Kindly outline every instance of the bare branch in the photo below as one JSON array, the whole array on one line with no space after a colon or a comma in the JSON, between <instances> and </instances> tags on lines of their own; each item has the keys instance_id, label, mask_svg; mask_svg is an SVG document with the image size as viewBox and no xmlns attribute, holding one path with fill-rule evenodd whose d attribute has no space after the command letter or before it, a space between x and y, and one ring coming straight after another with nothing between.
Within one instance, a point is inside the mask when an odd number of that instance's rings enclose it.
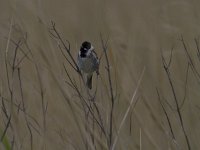
<instances>
[{"instance_id":1,"label":"bare branch","mask_svg":"<svg viewBox=\"0 0 200 150\"><path fill-rule=\"evenodd\" d=\"M0 141L2 142L5 136L10 124L11 118L11 114L8 119L7 123L2 135L1 136Z\"/></svg>"},{"instance_id":2,"label":"bare branch","mask_svg":"<svg viewBox=\"0 0 200 150\"><path fill-rule=\"evenodd\" d=\"M175 135L173 131L173 130L170 119L169 118L169 117L165 108L161 101L161 99L158 89L156 88L158 99L160 104L167 119L168 124L172 135L172 138L175 139Z\"/></svg>"},{"instance_id":3,"label":"bare branch","mask_svg":"<svg viewBox=\"0 0 200 150\"><path fill-rule=\"evenodd\" d=\"M110 119L109 126L110 124L109 131L109 138L108 145L109 143L109 148L111 148L113 135L113 118L114 104L114 100L113 87L111 78L110 65L110 64L107 53L108 41L108 39L105 43L103 40L102 35L100 35L102 47L105 54L106 62L106 67L109 84L110 92L111 99L110 97L111 101L111 106L110 115Z\"/></svg>"},{"instance_id":4,"label":"bare branch","mask_svg":"<svg viewBox=\"0 0 200 150\"><path fill-rule=\"evenodd\" d=\"M182 42L184 49L185 52L189 62L192 70L194 74L195 74L198 79L199 82L200 78L200 75L195 66L191 56L190 55L186 46L185 42L183 38L183 37L182 35L180 41Z\"/></svg>"},{"instance_id":5,"label":"bare branch","mask_svg":"<svg viewBox=\"0 0 200 150\"><path fill-rule=\"evenodd\" d=\"M72 68L76 70L74 71L77 71L80 75L80 71L78 66L72 55L70 51L71 45L70 47L70 42L67 40L66 39L67 45L66 45L64 41L60 35L56 28L55 22L51 21L51 23L52 29L51 27L50 31L51 29L50 34L54 37L59 41L60 41L62 45L66 51L68 55L73 63L73 65L70 63L71 66L76 66L74 67Z\"/></svg>"},{"instance_id":6,"label":"bare branch","mask_svg":"<svg viewBox=\"0 0 200 150\"><path fill-rule=\"evenodd\" d=\"M170 72L168 67L166 66L164 56L163 58L163 54L162 53L163 66L167 76L172 92L175 103L176 108L178 116L180 121L181 127L183 131L186 141L187 145L189 150L191 149L190 143L187 135L185 129L183 121L182 116L178 102L178 99L176 94L174 85L172 81Z\"/></svg>"}]
</instances>

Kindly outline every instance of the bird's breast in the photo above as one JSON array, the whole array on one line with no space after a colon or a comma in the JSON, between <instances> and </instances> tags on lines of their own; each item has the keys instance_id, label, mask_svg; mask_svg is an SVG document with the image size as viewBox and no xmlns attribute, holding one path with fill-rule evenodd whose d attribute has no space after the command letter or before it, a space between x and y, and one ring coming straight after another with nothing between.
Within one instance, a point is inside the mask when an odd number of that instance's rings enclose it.
<instances>
[{"instance_id":1,"label":"bird's breast","mask_svg":"<svg viewBox=\"0 0 200 150\"><path fill-rule=\"evenodd\" d=\"M98 63L96 59L92 57L82 57L84 58L80 57L78 59L78 63L80 70L81 70L86 73L91 73L97 70L98 67Z\"/></svg>"}]
</instances>

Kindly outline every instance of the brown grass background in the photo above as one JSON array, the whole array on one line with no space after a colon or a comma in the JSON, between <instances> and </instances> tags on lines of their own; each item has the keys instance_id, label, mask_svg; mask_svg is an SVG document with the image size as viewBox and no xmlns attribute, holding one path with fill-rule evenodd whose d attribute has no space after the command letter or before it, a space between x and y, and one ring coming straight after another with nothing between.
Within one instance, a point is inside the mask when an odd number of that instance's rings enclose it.
<instances>
[{"instance_id":1,"label":"brown grass background","mask_svg":"<svg viewBox=\"0 0 200 150\"><path fill-rule=\"evenodd\" d=\"M109 36L109 58L111 63L114 91L117 95L114 116L115 128L117 129L123 117L131 99L141 73L144 67L146 68L137 97L139 97L137 105L130 112L120 132L119 139L115 149L127 150L132 149L152 150L187 149L186 143L175 108L172 92L164 70L162 64L161 51L166 60L169 60L171 47L174 46L172 62L170 69L177 96L180 103L181 103L185 93L185 81L188 59L183 49L183 45L179 40L182 34L190 54L198 71L200 72L199 61L196 55L196 46L193 38L198 38L200 31L200 13L199 8L200 2L196 0L170 0L166 1L162 0L151 0L147 1L143 0L88 0L84 1L78 0L37 0L33 1L21 0L0 0L0 78L1 102L3 97L9 99L5 103L9 113L12 114L11 125L6 134L10 144L14 137L15 140L13 149L19 150L23 149L26 150L30 149L30 136L25 121L23 112L17 111L17 107L10 107L10 100L5 67L5 55L7 44L8 44L8 59L12 61L15 45L9 40L9 32L11 28L10 38L16 42L22 37L27 36L27 43L33 54L33 59L29 53L28 55L31 59L25 58L20 65L22 85L26 112L32 116L37 120L38 124L32 122L33 126L39 131L37 133L32 127L33 141L33 148L38 150L42 149L51 150L57 149L62 150L86 149L83 145L79 131L69 106L64 99L60 89L62 89L73 103L78 103L77 99L72 90L65 82L67 78L63 69L62 64L65 60L56 45L56 43L50 36L48 30L51 26L51 19L55 22L57 27L63 38L70 41L72 53L75 59L81 43L86 40L91 40L99 56L102 52L100 32L105 39ZM198 81L190 69L188 78L186 99L181 111L185 128L191 145L191 149L195 150L199 150L200 129L199 131L200 119L199 113L200 111L200 86ZM97 100L105 121L108 116L109 102L104 99L106 93L104 88L107 81L105 66L105 57L103 57L100 72L102 79L98 81L98 95ZM156 86L158 88L163 101L171 121L178 145L174 144L170 136L170 130L166 118L159 102L156 90ZM40 90L40 84L37 72L34 64L37 64L44 94L44 100L48 105L46 117L46 127L43 126L43 120ZM21 101L20 94L19 83L16 71L10 81L14 90L14 102L19 105ZM81 126L83 114L80 108L74 105L74 111L79 117L79 122ZM0 128L4 131L6 120L1 108L0 121ZM18 60L24 55L19 51L17 58ZM72 70L71 73L78 82L79 80ZM23 44L24 51L28 51L27 46ZM173 108L171 108L164 101L167 100ZM0 149L5 149L1 142ZM130 120L132 130L130 131ZM96 77L94 83L96 85Z\"/></svg>"}]
</instances>

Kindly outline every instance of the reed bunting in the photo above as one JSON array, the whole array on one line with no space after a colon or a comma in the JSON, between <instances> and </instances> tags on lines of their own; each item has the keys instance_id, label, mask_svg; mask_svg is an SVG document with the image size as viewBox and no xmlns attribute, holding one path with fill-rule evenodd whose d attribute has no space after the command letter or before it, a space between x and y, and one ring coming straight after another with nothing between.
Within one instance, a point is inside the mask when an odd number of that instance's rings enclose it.
<instances>
[{"instance_id":1,"label":"reed bunting","mask_svg":"<svg viewBox=\"0 0 200 150\"><path fill-rule=\"evenodd\" d=\"M86 74L87 78L86 82L86 86L90 89L92 89L92 80L93 72L97 71L96 72L98 76L99 72L99 60L95 51L94 52L94 47L92 46L90 42L86 41L84 42L83 42L80 48L80 50L78 54L78 63L77 63L79 68L82 72Z\"/></svg>"}]
</instances>

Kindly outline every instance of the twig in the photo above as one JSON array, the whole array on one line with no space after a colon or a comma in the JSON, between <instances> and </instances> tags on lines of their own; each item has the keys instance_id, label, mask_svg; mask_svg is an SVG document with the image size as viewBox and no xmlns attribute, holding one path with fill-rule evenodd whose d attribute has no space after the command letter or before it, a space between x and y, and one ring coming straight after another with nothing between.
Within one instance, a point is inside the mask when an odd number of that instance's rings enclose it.
<instances>
[{"instance_id":1,"label":"twig","mask_svg":"<svg viewBox=\"0 0 200 150\"><path fill-rule=\"evenodd\" d=\"M190 64L192 70L194 74L198 77L198 82L200 79L200 75L196 68L190 55L186 46L185 42L183 38L183 37L182 35L180 41L182 42L186 55Z\"/></svg>"},{"instance_id":2,"label":"twig","mask_svg":"<svg viewBox=\"0 0 200 150\"><path fill-rule=\"evenodd\" d=\"M18 68L18 75L20 86L21 97L22 101L23 111L26 112L25 107L24 99L22 86L21 75L20 68ZM30 136L30 140L31 144L30 147L31 145L31 150L33 149L33 138L32 131L29 124L26 114L24 112L25 122L26 120L26 125L28 129Z\"/></svg>"},{"instance_id":3,"label":"twig","mask_svg":"<svg viewBox=\"0 0 200 150\"><path fill-rule=\"evenodd\" d=\"M168 124L172 135L172 138L175 139L175 137L172 126L170 120L169 116L168 115L166 110L161 101L160 95L158 90L156 87L156 90L158 98L160 104L167 119Z\"/></svg>"},{"instance_id":4,"label":"twig","mask_svg":"<svg viewBox=\"0 0 200 150\"><path fill-rule=\"evenodd\" d=\"M71 85L72 85L79 96L79 98L83 101L85 105L88 109L93 118L96 122L97 124L100 128L106 137L106 133L105 130L103 126L103 124L101 124L101 121L100 123L94 114L92 110L91 106L89 106L89 105L83 97L80 92L76 85L71 78L65 66L64 67L64 63L63 65L67 76L70 81Z\"/></svg>"},{"instance_id":5,"label":"twig","mask_svg":"<svg viewBox=\"0 0 200 150\"><path fill-rule=\"evenodd\" d=\"M39 71L37 64L35 64L35 66L37 73L39 84L40 89L41 101L42 110L43 118L43 125L44 135L46 132L46 115L48 103L47 101L45 105L44 97L45 91L44 91L41 77Z\"/></svg>"},{"instance_id":6,"label":"twig","mask_svg":"<svg viewBox=\"0 0 200 150\"><path fill-rule=\"evenodd\" d=\"M17 53L19 46L21 42L20 40L19 40L16 46L14 51L14 55L12 67L12 75L13 75L15 68L15 63L17 55Z\"/></svg>"},{"instance_id":7,"label":"twig","mask_svg":"<svg viewBox=\"0 0 200 150\"><path fill-rule=\"evenodd\" d=\"M162 59L163 67L166 73L168 80L170 84L171 89L173 94L174 99L177 112L180 122L182 128L186 141L188 148L190 150L191 148L189 140L185 130L183 121L182 116L180 111L180 107L179 106L178 101L175 90L171 77L171 75L169 69L170 66L166 64L165 58L164 57L162 53L162 57L161 55ZM172 55L171 56L172 58Z\"/></svg>"},{"instance_id":8,"label":"twig","mask_svg":"<svg viewBox=\"0 0 200 150\"><path fill-rule=\"evenodd\" d=\"M68 40L66 40L66 41L68 45L67 47L64 41L61 37L59 33L56 28L55 24L52 20L51 23L52 28L50 29L50 33L52 36L53 34L53 37L59 40L69 56L72 61L74 65L73 66L70 62L70 64L72 67L73 68L80 74L80 71L78 66L72 55L70 51L70 44ZM54 33L51 32L52 30Z\"/></svg>"},{"instance_id":9,"label":"twig","mask_svg":"<svg viewBox=\"0 0 200 150\"><path fill-rule=\"evenodd\" d=\"M40 129L40 126L36 119L32 116L26 112L25 112L23 108L19 107L16 103L13 103L16 108L20 111L24 113L28 118L29 116L29 120L30 118ZM2 111L3 109L5 116L6 114L6 118L8 118L7 109L6 111L4 101L8 103L11 102L9 100L1 96L2 98ZM35 128L34 128L36 132L40 135L39 131ZM34 125L29 124L32 126Z\"/></svg>"},{"instance_id":10,"label":"twig","mask_svg":"<svg viewBox=\"0 0 200 150\"><path fill-rule=\"evenodd\" d=\"M198 38L193 39L195 40L196 47L197 49L197 53L198 59L200 62L200 53L199 42L199 38L197 39Z\"/></svg>"},{"instance_id":11,"label":"twig","mask_svg":"<svg viewBox=\"0 0 200 150\"><path fill-rule=\"evenodd\" d=\"M183 106L185 102L187 95L187 87L189 72L190 64L189 62L187 67L185 80L184 92L184 96L182 102L179 107L181 109Z\"/></svg>"},{"instance_id":12,"label":"twig","mask_svg":"<svg viewBox=\"0 0 200 150\"><path fill-rule=\"evenodd\" d=\"M2 142L4 138L10 124L11 119L11 115L10 115L7 122L6 126L0 139L1 143Z\"/></svg>"},{"instance_id":13,"label":"twig","mask_svg":"<svg viewBox=\"0 0 200 150\"><path fill-rule=\"evenodd\" d=\"M16 46L18 46L19 51L23 53L24 55L24 57L25 55L27 59L32 62L31 58L29 58L28 53L30 52L25 52L21 45L20 45L12 39L10 39L10 42ZM5 39L8 39L8 37L5 37Z\"/></svg>"},{"instance_id":14,"label":"twig","mask_svg":"<svg viewBox=\"0 0 200 150\"><path fill-rule=\"evenodd\" d=\"M110 64L107 53L108 41L108 39L105 43L103 40L102 35L100 35L102 47L105 54L106 60L106 67L107 73L109 84L111 100L111 105L109 125L109 142L108 140L109 149L111 148L113 135L113 116L114 106L114 102L113 87L111 78L110 65Z\"/></svg>"}]
</instances>

